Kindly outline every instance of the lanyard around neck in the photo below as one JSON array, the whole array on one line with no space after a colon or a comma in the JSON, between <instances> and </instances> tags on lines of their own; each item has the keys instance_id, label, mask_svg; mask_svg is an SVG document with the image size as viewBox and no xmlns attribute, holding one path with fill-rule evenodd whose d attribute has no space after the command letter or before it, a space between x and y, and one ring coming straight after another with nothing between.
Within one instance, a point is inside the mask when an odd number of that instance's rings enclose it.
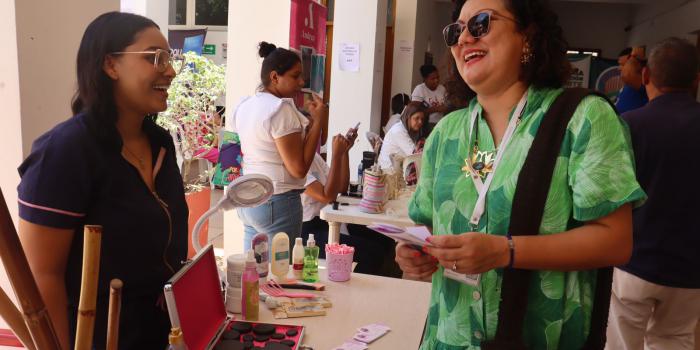
<instances>
[{"instance_id":1,"label":"lanyard around neck","mask_svg":"<svg viewBox=\"0 0 700 350\"><path fill-rule=\"evenodd\" d=\"M471 176L473 182L478 192L478 198L471 216L469 219L470 223L473 227L477 226L485 210L485 204L487 193L498 168L501 160L517 126L518 122L521 118L527 103L528 92L526 91L519 102L505 132L500 145L499 145L495 159L490 173L486 175L485 182L483 182L480 175L473 169L472 164L468 164L468 170ZM471 114L469 136L468 140L470 141L475 137L479 135L473 135L476 123L478 122L478 116L479 108L475 107Z\"/></svg>"}]
</instances>

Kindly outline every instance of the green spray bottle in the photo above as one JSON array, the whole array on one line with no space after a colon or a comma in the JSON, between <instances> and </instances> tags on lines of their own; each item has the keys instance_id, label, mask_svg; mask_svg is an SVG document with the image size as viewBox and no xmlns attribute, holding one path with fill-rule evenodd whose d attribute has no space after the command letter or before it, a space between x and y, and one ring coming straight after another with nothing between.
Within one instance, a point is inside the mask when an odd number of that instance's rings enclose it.
<instances>
[{"instance_id":1,"label":"green spray bottle","mask_svg":"<svg viewBox=\"0 0 700 350\"><path fill-rule=\"evenodd\" d=\"M318 271L318 267L319 247L315 243L314 234L309 234L309 237L307 241L307 245L304 249L303 268L303 280L306 282L319 282Z\"/></svg>"}]
</instances>

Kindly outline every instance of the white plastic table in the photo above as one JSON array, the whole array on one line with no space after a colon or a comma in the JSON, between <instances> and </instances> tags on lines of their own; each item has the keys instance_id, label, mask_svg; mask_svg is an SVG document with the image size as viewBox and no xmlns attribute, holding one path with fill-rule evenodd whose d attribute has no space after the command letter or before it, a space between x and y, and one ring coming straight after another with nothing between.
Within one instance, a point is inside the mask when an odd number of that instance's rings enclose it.
<instances>
[{"instance_id":1,"label":"white plastic table","mask_svg":"<svg viewBox=\"0 0 700 350\"><path fill-rule=\"evenodd\" d=\"M388 201L385 212L380 214L371 214L360 211L358 205L361 199L350 197L346 197L342 196L338 198L338 202L343 203L347 203L350 205L339 205L337 210L333 209L332 205L328 205L321 210L320 218L328 222L329 228L329 232L328 243L338 243L340 236L340 224L343 223L363 225L369 225L375 223L387 223L401 227L414 226L415 224L408 216L408 205L410 194L407 194L398 199Z\"/></svg>"},{"instance_id":2,"label":"white plastic table","mask_svg":"<svg viewBox=\"0 0 700 350\"><path fill-rule=\"evenodd\" d=\"M305 326L305 335L302 343L316 350L329 350L351 339L359 327L374 323L382 323L392 328L389 333L369 345L369 349L376 350L416 349L419 347L428 311L431 288L430 283L353 273L350 280L346 282L328 282L325 268L319 268L319 277L326 286L326 291L313 293L327 296L334 305L327 310L327 315L323 316L282 319L274 319L270 310L261 301L260 310L260 321L263 322Z\"/></svg>"}]
</instances>

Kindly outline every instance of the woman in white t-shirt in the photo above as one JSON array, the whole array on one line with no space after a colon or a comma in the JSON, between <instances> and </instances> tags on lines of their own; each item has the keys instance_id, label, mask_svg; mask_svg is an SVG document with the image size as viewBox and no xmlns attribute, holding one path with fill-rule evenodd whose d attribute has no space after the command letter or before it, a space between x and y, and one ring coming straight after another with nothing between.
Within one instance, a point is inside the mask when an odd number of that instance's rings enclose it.
<instances>
[{"instance_id":1,"label":"woman in white t-shirt","mask_svg":"<svg viewBox=\"0 0 700 350\"><path fill-rule=\"evenodd\" d=\"M428 123L433 127L444 115L447 110L446 103L446 90L444 86L440 84L440 79L438 69L433 65L424 65L420 67L420 72L424 82L416 86L412 94L412 101L423 102L427 109L425 112L429 117Z\"/></svg>"},{"instance_id":2,"label":"woman in white t-shirt","mask_svg":"<svg viewBox=\"0 0 700 350\"><path fill-rule=\"evenodd\" d=\"M323 124L327 122L327 108L317 96L309 105L310 118L308 119L297 110L292 99L299 93L304 85L301 60L296 53L262 41L259 47L259 55L264 58L261 71L261 88L255 95L244 99L233 113L231 125L233 130L239 134L243 157L242 174L262 174L268 176L274 183L274 194L269 201L257 207L239 209L238 213L244 224L244 249L250 249L252 237L258 233L266 233L270 237L279 232L286 232L292 241L301 234L302 218L301 194L303 190L307 173L313 161L322 130Z\"/></svg>"},{"instance_id":3,"label":"woman in white t-shirt","mask_svg":"<svg viewBox=\"0 0 700 350\"><path fill-rule=\"evenodd\" d=\"M308 222L313 220L320 215L320 210L326 205L334 201L339 193L344 192L348 189L349 179L349 164L348 151L353 145L356 137L356 133L348 133L351 137L348 139L344 136L339 134L334 137L332 143L332 158L330 167L320 155L316 155L306 178L305 189L301 197L303 206L303 217L304 225Z\"/></svg>"},{"instance_id":4,"label":"woman in white t-shirt","mask_svg":"<svg viewBox=\"0 0 700 350\"><path fill-rule=\"evenodd\" d=\"M423 126L425 118L425 109L421 102L411 102L405 108L401 116L401 122L394 125L384 137L378 161L382 169L392 169L393 164L391 158L392 155L397 154L403 157L413 154L416 148L416 144L423 138Z\"/></svg>"}]
</instances>

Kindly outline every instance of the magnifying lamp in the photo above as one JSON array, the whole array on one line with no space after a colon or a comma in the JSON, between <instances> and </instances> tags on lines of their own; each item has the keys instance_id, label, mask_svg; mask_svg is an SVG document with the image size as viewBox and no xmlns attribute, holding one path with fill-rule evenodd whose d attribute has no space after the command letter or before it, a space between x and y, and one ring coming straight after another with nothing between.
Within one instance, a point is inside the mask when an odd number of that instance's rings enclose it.
<instances>
[{"instance_id":1,"label":"magnifying lamp","mask_svg":"<svg viewBox=\"0 0 700 350\"><path fill-rule=\"evenodd\" d=\"M224 195L218 203L202 215L196 223L193 229L191 241L196 252L198 252L203 248L199 242L200 231L203 225L209 217L220 210L227 211L235 208L246 207L253 207L258 206L268 201L274 192L273 183L268 177L260 174L244 175L236 179L227 186Z\"/></svg>"}]
</instances>

